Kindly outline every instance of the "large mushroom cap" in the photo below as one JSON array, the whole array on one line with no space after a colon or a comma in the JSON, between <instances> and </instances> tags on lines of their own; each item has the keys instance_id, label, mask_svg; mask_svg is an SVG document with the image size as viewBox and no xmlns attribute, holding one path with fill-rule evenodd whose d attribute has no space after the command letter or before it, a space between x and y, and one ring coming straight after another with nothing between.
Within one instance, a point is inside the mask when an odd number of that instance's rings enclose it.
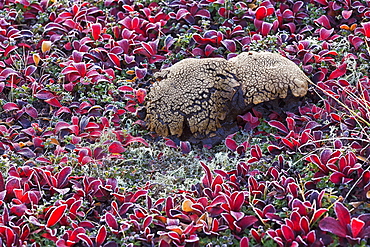
<instances>
[{"instance_id":1,"label":"large mushroom cap","mask_svg":"<svg viewBox=\"0 0 370 247\"><path fill-rule=\"evenodd\" d=\"M207 59L185 59L177 63L171 67L155 74L155 77L160 80L154 84L148 95L146 120L148 124L149 129L157 133L162 136L171 136L184 137L188 135L198 138L205 138L212 135L221 126L224 121L231 119L235 119L236 115L241 113L245 107L240 84L233 73L233 68L227 60L220 58L211 58Z\"/></svg>"},{"instance_id":2,"label":"large mushroom cap","mask_svg":"<svg viewBox=\"0 0 370 247\"><path fill-rule=\"evenodd\" d=\"M293 62L277 53L263 52L244 52L229 60L235 67L236 71L235 72L239 79L245 92L245 99L247 104L252 103L257 104L279 98L286 98L289 91L296 97L301 97L307 94L309 79L299 67Z\"/></svg>"}]
</instances>

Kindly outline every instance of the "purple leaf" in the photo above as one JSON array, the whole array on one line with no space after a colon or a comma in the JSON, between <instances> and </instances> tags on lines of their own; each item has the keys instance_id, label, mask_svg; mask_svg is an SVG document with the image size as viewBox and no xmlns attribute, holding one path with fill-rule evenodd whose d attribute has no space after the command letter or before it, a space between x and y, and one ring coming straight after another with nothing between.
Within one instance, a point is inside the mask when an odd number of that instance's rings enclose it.
<instances>
[{"instance_id":1,"label":"purple leaf","mask_svg":"<svg viewBox=\"0 0 370 247\"><path fill-rule=\"evenodd\" d=\"M332 29L321 28L319 31L319 40L327 40L331 35L334 31L333 27Z\"/></svg>"},{"instance_id":2,"label":"purple leaf","mask_svg":"<svg viewBox=\"0 0 370 247\"><path fill-rule=\"evenodd\" d=\"M226 39L224 40L222 40L221 43L226 47L228 51L232 52L236 52L236 45L235 41Z\"/></svg>"},{"instance_id":3,"label":"purple leaf","mask_svg":"<svg viewBox=\"0 0 370 247\"><path fill-rule=\"evenodd\" d=\"M206 57L209 57L213 52L214 50L215 52L216 48L208 44L207 44L205 48L205 51L204 52Z\"/></svg>"},{"instance_id":4,"label":"purple leaf","mask_svg":"<svg viewBox=\"0 0 370 247\"><path fill-rule=\"evenodd\" d=\"M194 16L196 17L209 18L207 19L211 18L211 16L210 12L206 9L202 9L198 10Z\"/></svg>"},{"instance_id":5,"label":"purple leaf","mask_svg":"<svg viewBox=\"0 0 370 247\"><path fill-rule=\"evenodd\" d=\"M31 76L37 69L37 67L32 65L31 65L27 67L25 71L25 76Z\"/></svg>"},{"instance_id":6,"label":"purple leaf","mask_svg":"<svg viewBox=\"0 0 370 247\"><path fill-rule=\"evenodd\" d=\"M141 68L135 67L135 74L137 78L141 80L142 79L146 76L147 72L147 69L145 68Z\"/></svg>"},{"instance_id":7,"label":"purple leaf","mask_svg":"<svg viewBox=\"0 0 370 247\"><path fill-rule=\"evenodd\" d=\"M180 141L180 148L183 154L187 154L190 153L191 149L191 146L189 142L187 141Z\"/></svg>"},{"instance_id":8,"label":"purple leaf","mask_svg":"<svg viewBox=\"0 0 370 247\"><path fill-rule=\"evenodd\" d=\"M36 109L33 107L29 105L25 107L25 111L29 116L33 118L37 118L38 117L38 113Z\"/></svg>"},{"instance_id":9,"label":"purple leaf","mask_svg":"<svg viewBox=\"0 0 370 247\"><path fill-rule=\"evenodd\" d=\"M322 15L322 16L315 20L315 22L321 25L327 29L331 29L332 28L329 20L327 16L326 15Z\"/></svg>"},{"instance_id":10,"label":"purple leaf","mask_svg":"<svg viewBox=\"0 0 370 247\"><path fill-rule=\"evenodd\" d=\"M342 13L343 18L347 20L348 19L350 18L353 12L353 10L343 10Z\"/></svg>"},{"instance_id":11,"label":"purple leaf","mask_svg":"<svg viewBox=\"0 0 370 247\"><path fill-rule=\"evenodd\" d=\"M22 155L23 156L27 158L32 158L36 157L36 155L30 148L26 147L24 148L23 148L17 151L17 153Z\"/></svg>"},{"instance_id":12,"label":"purple leaf","mask_svg":"<svg viewBox=\"0 0 370 247\"><path fill-rule=\"evenodd\" d=\"M342 228L344 227L340 225L338 221L331 217L326 217L320 221L319 226L321 230L330 232L340 237L346 237L346 228Z\"/></svg>"},{"instance_id":13,"label":"purple leaf","mask_svg":"<svg viewBox=\"0 0 370 247\"><path fill-rule=\"evenodd\" d=\"M172 148L178 148L178 147L174 141L170 139L166 138L165 137L166 142L165 140L165 145Z\"/></svg>"},{"instance_id":14,"label":"purple leaf","mask_svg":"<svg viewBox=\"0 0 370 247\"><path fill-rule=\"evenodd\" d=\"M184 8L180 8L177 13L176 16L176 20L179 20L183 18L188 15L191 15L189 11L188 10Z\"/></svg>"},{"instance_id":15,"label":"purple leaf","mask_svg":"<svg viewBox=\"0 0 370 247\"><path fill-rule=\"evenodd\" d=\"M237 224L243 229L244 229L252 225L259 220L254 216L252 215L247 215L249 216L244 216Z\"/></svg>"},{"instance_id":16,"label":"purple leaf","mask_svg":"<svg viewBox=\"0 0 370 247\"><path fill-rule=\"evenodd\" d=\"M339 221L341 226L344 228L346 228L348 224L350 224L351 217L350 214L349 210L341 203L340 204L339 202L334 205L334 210Z\"/></svg>"},{"instance_id":17,"label":"purple leaf","mask_svg":"<svg viewBox=\"0 0 370 247\"><path fill-rule=\"evenodd\" d=\"M273 26L273 24L267 22L263 22L262 25L261 29L261 33L263 36L267 36L272 28Z\"/></svg>"},{"instance_id":18,"label":"purple leaf","mask_svg":"<svg viewBox=\"0 0 370 247\"><path fill-rule=\"evenodd\" d=\"M108 226L113 229L116 230L118 230L118 224L116 219L111 213L107 212L105 216L105 220Z\"/></svg>"}]
</instances>

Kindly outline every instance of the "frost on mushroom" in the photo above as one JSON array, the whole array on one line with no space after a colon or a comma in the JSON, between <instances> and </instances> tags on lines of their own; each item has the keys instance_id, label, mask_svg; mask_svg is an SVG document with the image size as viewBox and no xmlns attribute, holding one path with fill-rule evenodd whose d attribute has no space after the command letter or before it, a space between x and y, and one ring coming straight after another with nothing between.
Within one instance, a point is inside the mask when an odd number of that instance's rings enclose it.
<instances>
[{"instance_id":1,"label":"frost on mushroom","mask_svg":"<svg viewBox=\"0 0 370 247\"><path fill-rule=\"evenodd\" d=\"M296 97L303 97L307 92L309 79L297 65L281 55L267 52L244 52L228 61L221 58L193 59L184 59L171 67L155 74L157 81L150 90L146 103L146 120L149 130L153 131L162 136L174 136L182 140L188 140L192 142L201 142L205 144L214 144L224 139L227 135L237 131L236 116L244 113L256 104L280 98L286 98L289 93Z\"/></svg>"},{"instance_id":2,"label":"frost on mushroom","mask_svg":"<svg viewBox=\"0 0 370 247\"><path fill-rule=\"evenodd\" d=\"M185 59L177 63L171 67L155 74L158 81L154 84L148 95L146 109L146 120L149 129L162 136L174 136L184 139L204 140L206 138L214 138L218 135L223 137L233 131L237 130L235 123L236 116L242 113L246 107L244 101L241 86L233 72L234 69L227 60L220 58L209 58L207 59Z\"/></svg>"},{"instance_id":3,"label":"frost on mushroom","mask_svg":"<svg viewBox=\"0 0 370 247\"><path fill-rule=\"evenodd\" d=\"M239 78L245 92L245 98L246 104L257 104L279 98L286 98L289 91L296 97L301 97L307 94L309 79L299 67L295 63L284 57L276 53L264 52L244 52L229 60L230 63L235 66L235 73Z\"/></svg>"}]
</instances>

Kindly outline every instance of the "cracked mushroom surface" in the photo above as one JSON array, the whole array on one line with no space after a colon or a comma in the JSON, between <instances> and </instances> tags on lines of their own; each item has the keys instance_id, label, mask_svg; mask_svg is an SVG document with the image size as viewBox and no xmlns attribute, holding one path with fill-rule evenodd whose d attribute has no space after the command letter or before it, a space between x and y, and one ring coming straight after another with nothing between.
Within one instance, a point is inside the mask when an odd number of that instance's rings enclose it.
<instances>
[{"instance_id":1,"label":"cracked mushroom surface","mask_svg":"<svg viewBox=\"0 0 370 247\"><path fill-rule=\"evenodd\" d=\"M242 113L246 107L244 102L242 89L240 83L233 73L234 68L227 60L220 58L212 58L196 59L190 58L183 60L168 68L156 73L154 76L158 80L151 89L148 95L146 109L146 120L149 129L162 136L175 136L181 139L194 139L199 140L219 135L224 136L228 126L235 131L235 126L227 122L235 122L236 116Z\"/></svg>"},{"instance_id":2,"label":"cracked mushroom surface","mask_svg":"<svg viewBox=\"0 0 370 247\"><path fill-rule=\"evenodd\" d=\"M245 98L246 104L257 104L279 98L286 98L290 91L294 97L301 97L307 94L308 84L310 80L298 66L293 62L277 53L265 52L244 52L228 61L235 67L235 73L239 79L245 92Z\"/></svg>"},{"instance_id":3,"label":"cracked mushroom surface","mask_svg":"<svg viewBox=\"0 0 370 247\"><path fill-rule=\"evenodd\" d=\"M280 98L285 98L289 95L301 97L307 94L309 79L302 70L293 62L279 54L267 52L244 52L229 60L221 58L185 59L164 70L158 72L153 76L157 79L146 98L146 115L145 120L149 130L165 137L174 137L181 140L188 140L193 143L214 144L219 143L228 135L237 131L236 116L243 114L257 104L269 101Z\"/></svg>"}]
</instances>

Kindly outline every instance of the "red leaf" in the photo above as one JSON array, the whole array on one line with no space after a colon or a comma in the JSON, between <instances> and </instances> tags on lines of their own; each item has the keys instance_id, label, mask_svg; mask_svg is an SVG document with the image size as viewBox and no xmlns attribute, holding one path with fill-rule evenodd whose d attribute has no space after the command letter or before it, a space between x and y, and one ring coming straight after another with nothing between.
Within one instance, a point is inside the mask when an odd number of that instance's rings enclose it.
<instances>
[{"instance_id":1,"label":"red leaf","mask_svg":"<svg viewBox=\"0 0 370 247\"><path fill-rule=\"evenodd\" d=\"M249 247L249 239L247 237L243 237L240 241L240 245L238 246L243 247Z\"/></svg>"},{"instance_id":2,"label":"red leaf","mask_svg":"<svg viewBox=\"0 0 370 247\"><path fill-rule=\"evenodd\" d=\"M361 23L362 27L363 25L364 35L368 38L370 38L370 22L364 22L366 23Z\"/></svg>"},{"instance_id":3,"label":"red leaf","mask_svg":"<svg viewBox=\"0 0 370 247\"><path fill-rule=\"evenodd\" d=\"M264 6L259 6L256 11L255 15L257 20L263 20L267 15L267 8Z\"/></svg>"},{"instance_id":4,"label":"red leaf","mask_svg":"<svg viewBox=\"0 0 370 247\"><path fill-rule=\"evenodd\" d=\"M131 28L134 29L140 28L140 25L139 27L140 23L140 19L138 17L134 17L131 21Z\"/></svg>"},{"instance_id":5,"label":"red leaf","mask_svg":"<svg viewBox=\"0 0 370 247\"><path fill-rule=\"evenodd\" d=\"M15 240L15 235L14 231L10 228L6 226L0 226L0 232L2 233L6 233L4 234L6 237L6 246L9 247L16 246L14 242Z\"/></svg>"},{"instance_id":6,"label":"red leaf","mask_svg":"<svg viewBox=\"0 0 370 247\"><path fill-rule=\"evenodd\" d=\"M144 101L146 94L146 90L142 88L140 88L135 92L136 96L136 97L139 103L142 104Z\"/></svg>"},{"instance_id":7,"label":"red leaf","mask_svg":"<svg viewBox=\"0 0 370 247\"><path fill-rule=\"evenodd\" d=\"M74 63L73 65L76 69L81 77L84 77L85 76L87 71L87 67L85 63L83 62L79 63Z\"/></svg>"},{"instance_id":8,"label":"red leaf","mask_svg":"<svg viewBox=\"0 0 370 247\"><path fill-rule=\"evenodd\" d=\"M109 152L112 153L122 153L126 151L126 150L123 146L121 142L115 141L111 143L108 149Z\"/></svg>"},{"instance_id":9,"label":"red leaf","mask_svg":"<svg viewBox=\"0 0 370 247\"><path fill-rule=\"evenodd\" d=\"M115 67L116 65L119 69L120 67L121 66L119 57L115 54L111 53L108 53L108 55L109 59L115 64Z\"/></svg>"},{"instance_id":10,"label":"red leaf","mask_svg":"<svg viewBox=\"0 0 370 247\"><path fill-rule=\"evenodd\" d=\"M47 221L46 226L46 227L50 227L54 225L60 221L60 220L63 216L67 208L67 205L65 204L59 206L54 209L53 210L50 215Z\"/></svg>"},{"instance_id":11,"label":"red leaf","mask_svg":"<svg viewBox=\"0 0 370 247\"><path fill-rule=\"evenodd\" d=\"M105 220L108 226L113 229L116 230L118 230L118 225L117 221L113 215L111 213L107 212L105 216Z\"/></svg>"},{"instance_id":12,"label":"red leaf","mask_svg":"<svg viewBox=\"0 0 370 247\"><path fill-rule=\"evenodd\" d=\"M232 151L236 151L236 150L238 146L235 140L231 139L231 137L227 137L225 140L225 144L227 148L228 148Z\"/></svg>"},{"instance_id":13,"label":"red leaf","mask_svg":"<svg viewBox=\"0 0 370 247\"><path fill-rule=\"evenodd\" d=\"M88 245L86 246L93 247L94 247L94 245L91 239L84 233L80 233L76 235L78 236L77 237L83 241Z\"/></svg>"},{"instance_id":14,"label":"red leaf","mask_svg":"<svg viewBox=\"0 0 370 247\"><path fill-rule=\"evenodd\" d=\"M156 55L156 52L151 45L143 42L141 44L145 50L148 54L150 56Z\"/></svg>"},{"instance_id":15,"label":"red leaf","mask_svg":"<svg viewBox=\"0 0 370 247\"><path fill-rule=\"evenodd\" d=\"M330 80L331 79L335 79L339 77L344 75L346 72L347 65L348 64L344 63L342 64L335 70L331 73L328 79Z\"/></svg>"},{"instance_id":16,"label":"red leaf","mask_svg":"<svg viewBox=\"0 0 370 247\"><path fill-rule=\"evenodd\" d=\"M365 222L356 218L353 218L350 223L352 232L352 237L355 238L358 236L358 235L362 230L365 224Z\"/></svg>"},{"instance_id":17,"label":"red leaf","mask_svg":"<svg viewBox=\"0 0 370 247\"><path fill-rule=\"evenodd\" d=\"M313 216L311 220L312 220L313 224L314 223L325 213L328 212L328 209L324 208L320 208L322 209L319 209L315 211Z\"/></svg>"},{"instance_id":18,"label":"red leaf","mask_svg":"<svg viewBox=\"0 0 370 247\"><path fill-rule=\"evenodd\" d=\"M274 127L283 132L287 134L288 134L289 131L288 130L282 123L276 120L272 120L267 123L272 127Z\"/></svg>"},{"instance_id":19,"label":"red leaf","mask_svg":"<svg viewBox=\"0 0 370 247\"><path fill-rule=\"evenodd\" d=\"M107 232L105 227L104 225L100 227L97 234L96 239L96 244L97 246L101 246L104 241L105 241L107 234Z\"/></svg>"},{"instance_id":20,"label":"red leaf","mask_svg":"<svg viewBox=\"0 0 370 247\"><path fill-rule=\"evenodd\" d=\"M236 194L235 198L232 203L231 208L232 211L240 211L242 206L243 206L245 200L245 196L243 192L234 192L232 195Z\"/></svg>"},{"instance_id":21,"label":"red leaf","mask_svg":"<svg viewBox=\"0 0 370 247\"><path fill-rule=\"evenodd\" d=\"M45 102L52 106L57 107L62 107L62 106L59 101L55 98L52 98L44 100Z\"/></svg>"},{"instance_id":22,"label":"red leaf","mask_svg":"<svg viewBox=\"0 0 370 247\"><path fill-rule=\"evenodd\" d=\"M5 50L4 54L3 55L4 57L9 56L7 55L18 47L16 46L8 46Z\"/></svg>"},{"instance_id":23,"label":"red leaf","mask_svg":"<svg viewBox=\"0 0 370 247\"><path fill-rule=\"evenodd\" d=\"M281 228L282 233L284 237L287 241L291 241L295 239L294 233L292 229L288 226L287 225L283 225Z\"/></svg>"},{"instance_id":24,"label":"red leaf","mask_svg":"<svg viewBox=\"0 0 370 247\"><path fill-rule=\"evenodd\" d=\"M120 91L127 92L133 92L134 90L132 87L128 86L121 86L117 89Z\"/></svg>"},{"instance_id":25,"label":"red leaf","mask_svg":"<svg viewBox=\"0 0 370 247\"><path fill-rule=\"evenodd\" d=\"M239 221L238 221L237 225L238 225L243 229L244 229L252 225L259 220L254 216L252 215L247 215L249 216L245 216Z\"/></svg>"},{"instance_id":26,"label":"red leaf","mask_svg":"<svg viewBox=\"0 0 370 247\"><path fill-rule=\"evenodd\" d=\"M350 224L351 217L350 214L349 210L341 203L340 204L339 202L334 205L334 210L338 219L340 223L343 228L346 228L348 224Z\"/></svg>"},{"instance_id":27,"label":"red leaf","mask_svg":"<svg viewBox=\"0 0 370 247\"><path fill-rule=\"evenodd\" d=\"M102 32L102 27L100 23L94 23L94 25L93 23L91 27L92 31L92 34L93 38L95 41L99 39L100 35Z\"/></svg>"},{"instance_id":28,"label":"red leaf","mask_svg":"<svg viewBox=\"0 0 370 247\"><path fill-rule=\"evenodd\" d=\"M124 141L124 146L128 146L130 144L134 142L138 142L144 144L145 146L149 146L149 145L143 138L139 137L133 137L132 135L128 134L127 135Z\"/></svg>"},{"instance_id":29,"label":"red leaf","mask_svg":"<svg viewBox=\"0 0 370 247\"><path fill-rule=\"evenodd\" d=\"M330 117L334 120L340 122L342 119L338 114L334 113L330 113Z\"/></svg>"},{"instance_id":30,"label":"red leaf","mask_svg":"<svg viewBox=\"0 0 370 247\"><path fill-rule=\"evenodd\" d=\"M202 166L204 171L205 171L205 175L203 179L202 178L202 182L205 188L210 187L213 180L213 176L211 172L209 167L205 164L202 162L200 162L201 166Z\"/></svg>"},{"instance_id":31,"label":"red leaf","mask_svg":"<svg viewBox=\"0 0 370 247\"><path fill-rule=\"evenodd\" d=\"M19 110L19 109L18 105L12 102L9 102L3 105L3 109L6 111Z\"/></svg>"},{"instance_id":32,"label":"red leaf","mask_svg":"<svg viewBox=\"0 0 370 247\"><path fill-rule=\"evenodd\" d=\"M45 90L41 90L33 96L37 97L36 98L45 100L46 99L50 99L55 97L55 95L49 91Z\"/></svg>"}]
</instances>

